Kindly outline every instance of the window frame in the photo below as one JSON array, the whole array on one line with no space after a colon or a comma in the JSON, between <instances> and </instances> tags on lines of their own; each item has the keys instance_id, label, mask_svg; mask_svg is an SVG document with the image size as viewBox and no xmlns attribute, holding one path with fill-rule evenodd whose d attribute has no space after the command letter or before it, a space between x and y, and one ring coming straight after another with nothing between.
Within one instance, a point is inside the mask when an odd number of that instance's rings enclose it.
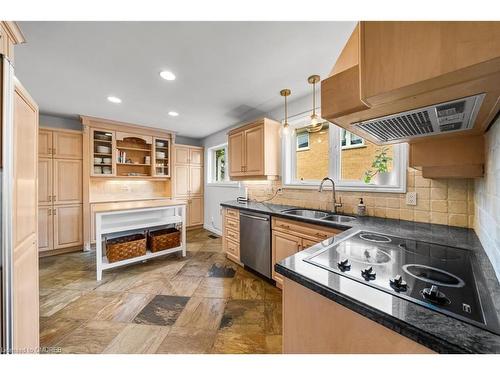
<instances>
[{"instance_id":1,"label":"window frame","mask_svg":"<svg viewBox=\"0 0 500 375\"><path fill-rule=\"evenodd\" d=\"M346 144L345 146L341 146L341 149L344 150L360 148L366 147L364 138L358 137L362 139L362 143L358 144L352 144L352 135L354 134L348 131L349 130L341 129L340 136L340 141L342 138L342 131L345 131L346 133Z\"/></svg>"},{"instance_id":2,"label":"window frame","mask_svg":"<svg viewBox=\"0 0 500 375\"><path fill-rule=\"evenodd\" d=\"M393 185L375 185L367 184L360 180L340 180L341 170L341 159L340 155L342 148L340 141L341 139L341 128L332 123L329 123L329 162L328 175L336 182L336 190L343 191L375 192L406 193L407 189L407 185L406 181L408 162L408 143L393 144L393 165L392 169L395 174ZM289 119L289 131L282 136L282 179L284 188L303 189L317 189L320 182L319 180L297 180L295 175L296 171L296 140L295 129L300 128L307 125L310 120L309 116L299 115ZM332 155L340 156L332 158ZM332 187L326 186L327 190Z\"/></svg>"},{"instance_id":3,"label":"window frame","mask_svg":"<svg viewBox=\"0 0 500 375\"><path fill-rule=\"evenodd\" d=\"M206 154L207 166L207 186L234 186L238 187L239 183L236 181L231 181L229 177L229 169L228 146L228 142L227 142L207 148ZM216 151L220 149L225 149L225 163L226 173L223 181L215 181L216 165L216 161L215 159Z\"/></svg>"}]
</instances>

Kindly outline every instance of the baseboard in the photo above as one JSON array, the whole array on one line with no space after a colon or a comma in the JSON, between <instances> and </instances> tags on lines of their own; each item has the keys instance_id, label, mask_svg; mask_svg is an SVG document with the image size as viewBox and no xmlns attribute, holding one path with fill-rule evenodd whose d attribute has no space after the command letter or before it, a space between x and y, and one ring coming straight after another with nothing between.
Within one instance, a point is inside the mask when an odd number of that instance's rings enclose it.
<instances>
[{"instance_id":1,"label":"baseboard","mask_svg":"<svg viewBox=\"0 0 500 375\"><path fill-rule=\"evenodd\" d=\"M222 236L222 232L214 227L210 225L205 224L203 227L203 228L220 236Z\"/></svg>"},{"instance_id":2,"label":"baseboard","mask_svg":"<svg viewBox=\"0 0 500 375\"><path fill-rule=\"evenodd\" d=\"M83 246L79 245L81 246L75 246L71 247L45 251L39 252L39 258L63 254L67 253L83 251Z\"/></svg>"}]
</instances>

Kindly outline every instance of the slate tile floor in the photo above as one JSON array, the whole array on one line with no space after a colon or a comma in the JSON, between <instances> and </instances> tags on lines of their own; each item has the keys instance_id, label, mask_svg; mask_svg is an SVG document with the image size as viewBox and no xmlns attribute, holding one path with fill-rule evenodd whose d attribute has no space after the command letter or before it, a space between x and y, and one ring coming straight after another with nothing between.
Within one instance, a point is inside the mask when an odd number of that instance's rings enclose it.
<instances>
[{"instance_id":1,"label":"slate tile floor","mask_svg":"<svg viewBox=\"0 0 500 375\"><path fill-rule=\"evenodd\" d=\"M188 253L185 259L174 255L104 272L102 282L95 281L95 253L75 253L40 259L40 336L41 346L55 348L63 353L281 353L281 291L227 259L222 252L222 242L220 238L210 238L211 233L201 229L188 232Z\"/></svg>"}]
</instances>

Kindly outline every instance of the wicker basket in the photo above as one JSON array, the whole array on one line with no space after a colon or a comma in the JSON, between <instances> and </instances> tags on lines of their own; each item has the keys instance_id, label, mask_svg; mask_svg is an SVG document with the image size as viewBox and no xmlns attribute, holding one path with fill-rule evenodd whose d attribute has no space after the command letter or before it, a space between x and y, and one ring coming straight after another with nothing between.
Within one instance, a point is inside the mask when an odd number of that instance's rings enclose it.
<instances>
[{"instance_id":1,"label":"wicker basket","mask_svg":"<svg viewBox=\"0 0 500 375\"><path fill-rule=\"evenodd\" d=\"M180 246L180 231L174 228L161 229L163 230L152 231L148 233L148 247L151 252L155 252L172 248Z\"/></svg>"},{"instance_id":2,"label":"wicker basket","mask_svg":"<svg viewBox=\"0 0 500 375\"><path fill-rule=\"evenodd\" d=\"M110 263L122 260L136 257L141 256L146 254L146 239L144 234L135 234L111 239L106 241L106 254L107 258Z\"/></svg>"}]
</instances>

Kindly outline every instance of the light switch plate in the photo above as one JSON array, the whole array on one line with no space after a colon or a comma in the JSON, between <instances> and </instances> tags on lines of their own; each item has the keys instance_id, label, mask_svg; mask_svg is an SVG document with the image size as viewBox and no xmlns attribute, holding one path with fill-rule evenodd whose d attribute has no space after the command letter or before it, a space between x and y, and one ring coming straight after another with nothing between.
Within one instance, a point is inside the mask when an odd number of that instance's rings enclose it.
<instances>
[{"instance_id":1,"label":"light switch plate","mask_svg":"<svg viewBox=\"0 0 500 375\"><path fill-rule=\"evenodd\" d=\"M409 205L415 206L417 203L417 193L415 192L407 192L406 195L406 204Z\"/></svg>"}]
</instances>

